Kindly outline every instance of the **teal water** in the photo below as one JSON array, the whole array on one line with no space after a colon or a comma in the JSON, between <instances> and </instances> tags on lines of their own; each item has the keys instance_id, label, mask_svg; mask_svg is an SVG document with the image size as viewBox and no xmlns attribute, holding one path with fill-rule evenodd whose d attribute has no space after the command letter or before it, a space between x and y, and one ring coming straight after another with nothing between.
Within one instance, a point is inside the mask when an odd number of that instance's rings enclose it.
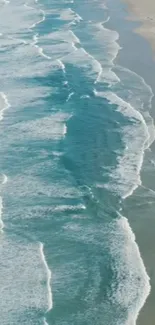
<instances>
[{"instance_id":1,"label":"teal water","mask_svg":"<svg viewBox=\"0 0 155 325\"><path fill-rule=\"evenodd\" d=\"M0 2L1 82L0 168L1 174L1 229L0 244L1 264L0 268L1 286L1 325L34 324L78 324L133 325L150 291L149 279L133 234L127 219L121 213L123 201L141 184L140 174L144 153L154 139L154 124L149 112L153 95L152 90L141 77L135 73L116 64L115 60L120 49L118 33L105 27L110 19L110 10L100 1L79 1L51 0L29 1L16 0Z\"/></svg>"}]
</instances>

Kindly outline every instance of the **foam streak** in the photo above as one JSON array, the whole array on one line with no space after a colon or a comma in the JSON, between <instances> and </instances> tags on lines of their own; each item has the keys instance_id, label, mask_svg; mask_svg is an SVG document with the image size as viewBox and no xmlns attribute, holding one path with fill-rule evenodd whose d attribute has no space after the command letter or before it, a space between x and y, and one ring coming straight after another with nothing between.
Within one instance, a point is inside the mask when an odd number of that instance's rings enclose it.
<instances>
[{"instance_id":1,"label":"foam streak","mask_svg":"<svg viewBox=\"0 0 155 325\"><path fill-rule=\"evenodd\" d=\"M2 197L0 197L0 231L3 232L4 224L2 218L2 214L3 206Z\"/></svg>"},{"instance_id":2,"label":"foam streak","mask_svg":"<svg viewBox=\"0 0 155 325\"><path fill-rule=\"evenodd\" d=\"M49 60L51 59L51 57L46 55L45 53L44 55L43 49L44 48L42 48L37 45L38 39L38 34L35 34L33 37L33 42L31 43L34 47L38 49L38 53L43 57Z\"/></svg>"},{"instance_id":3,"label":"foam streak","mask_svg":"<svg viewBox=\"0 0 155 325\"><path fill-rule=\"evenodd\" d=\"M0 92L0 94L2 101L2 109L0 111L0 120L4 119L3 118L3 112L10 107L10 106L7 96L4 94L6 93ZM3 232L4 224L2 220L2 210L3 208L2 197L0 197L0 231ZM4 173L3 178L2 185L6 184L7 182L7 177Z\"/></svg>"},{"instance_id":4,"label":"foam streak","mask_svg":"<svg viewBox=\"0 0 155 325\"><path fill-rule=\"evenodd\" d=\"M45 268L47 276L47 286L48 302L48 307L47 312L52 309L53 305L52 297L51 286L51 272L48 266L44 253L44 244L42 243L40 243L40 250L41 258Z\"/></svg>"},{"instance_id":5,"label":"foam streak","mask_svg":"<svg viewBox=\"0 0 155 325\"><path fill-rule=\"evenodd\" d=\"M38 21L30 26L30 29L32 29L36 27L36 26L44 21L45 21L45 14L44 10L40 10L42 9L39 10L42 16L42 18Z\"/></svg>"},{"instance_id":6,"label":"foam streak","mask_svg":"<svg viewBox=\"0 0 155 325\"><path fill-rule=\"evenodd\" d=\"M3 118L3 112L10 107L10 106L7 96L2 92L0 92L0 95L2 99L3 103L3 107L0 111L0 120L4 119Z\"/></svg>"}]
</instances>

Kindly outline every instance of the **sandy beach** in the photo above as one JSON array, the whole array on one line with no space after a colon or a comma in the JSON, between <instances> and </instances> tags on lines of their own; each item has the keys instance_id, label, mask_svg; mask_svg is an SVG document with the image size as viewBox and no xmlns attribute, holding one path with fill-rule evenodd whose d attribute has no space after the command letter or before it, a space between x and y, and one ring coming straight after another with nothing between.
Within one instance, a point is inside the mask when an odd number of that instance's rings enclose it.
<instances>
[{"instance_id":1,"label":"sandy beach","mask_svg":"<svg viewBox=\"0 0 155 325\"><path fill-rule=\"evenodd\" d=\"M136 0L138 1L132 0L126 0L124 1L128 4L129 12L130 10L130 14L129 18L133 20L137 20L137 18L142 23L140 27L136 29L136 33L137 32L146 38L150 43L155 54L155 2L152 0Z\"/></svg>"}]
</instances>

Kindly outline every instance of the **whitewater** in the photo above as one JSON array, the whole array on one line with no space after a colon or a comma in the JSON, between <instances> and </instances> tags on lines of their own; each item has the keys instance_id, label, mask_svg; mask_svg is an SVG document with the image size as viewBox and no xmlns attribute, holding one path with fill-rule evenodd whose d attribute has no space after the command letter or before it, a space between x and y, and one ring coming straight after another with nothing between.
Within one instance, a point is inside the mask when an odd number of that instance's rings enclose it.
<instances>
[{"instance_id":1,"label":"whitewater","mask_svg":"<svg viewBox=\"0 0 155 325\"><path fill-rule=\"evenodd\" d=\"M4 279L4 269L8 270L2 287L3 299L1 303L2 317L2 325L13 324L66 324L75 320L76 324L94 324L94 318L98 320L98 324L102 324L106 310L105 324L115 324L135 325L139 314L151 290L150 283L136 240L128 221L120 212L124 201L141 185L141 173L145 152L155 140L155 133L153 119L145 107L151 108L153 93L151 88L142 77L131 71L115 64L120 50L118 33L106 27L110 20L108 8L101 6L100 1L80 4L76 1L60 1L59 5L53 1L28 1L17 0L0 2L1 9L0 20L0 38L2 50L1 61L1 82L0 103L1 171L2 179L0 186L0 228L2 233L0 254L5 267L0 269L0 275ZM108 166L101 161L95 166L98 155L95 149L100 141L95 142L93 154L89 156L91 149L89 142L93 136L93 120L98 121L97 110L105 105L115 117L122 147L111 150L117 156L115 164ZM107 277L103 254L112 258L110 273L112 280L107 280L108 289L103 279ZM114 206L103 210L104 194ZM105 214L107 220L102 225L101 216ZM112 220L111 216L113 211L117 217ZM112 316L109 308L113 305ZM82 138L82 132L88 134ZM107 178L101 178L105 172ZM82 118L86 115L83 126ZM88 140L88 147L83 147ZM73 123L77 119L78 126ZM119 203L114 203L117 197ZM111 220L107 218L109 212ZM96 112L94 106L96 102Z\"/></svg>"}]
</instances>

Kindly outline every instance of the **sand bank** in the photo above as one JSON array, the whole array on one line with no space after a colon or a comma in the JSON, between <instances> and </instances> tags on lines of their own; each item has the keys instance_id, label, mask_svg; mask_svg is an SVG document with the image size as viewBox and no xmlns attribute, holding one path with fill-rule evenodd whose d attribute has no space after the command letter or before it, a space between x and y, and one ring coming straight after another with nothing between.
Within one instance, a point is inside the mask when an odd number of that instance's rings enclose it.
<instances>
[{"instance_id":1,"label":"sand bank","mask_svg":"<svg viewBox=\"0 0 155 325\"><path fill-rule=\"evenodd\" d=\"M142 23L140 27L136 29L136 33L137 32L146 38L150 43L155 55L155 1L153 0L124 0L128 5L129 10L130 14L129 18L133 20L137 20L141 22Z\"/></svg>"}]
</instances>

